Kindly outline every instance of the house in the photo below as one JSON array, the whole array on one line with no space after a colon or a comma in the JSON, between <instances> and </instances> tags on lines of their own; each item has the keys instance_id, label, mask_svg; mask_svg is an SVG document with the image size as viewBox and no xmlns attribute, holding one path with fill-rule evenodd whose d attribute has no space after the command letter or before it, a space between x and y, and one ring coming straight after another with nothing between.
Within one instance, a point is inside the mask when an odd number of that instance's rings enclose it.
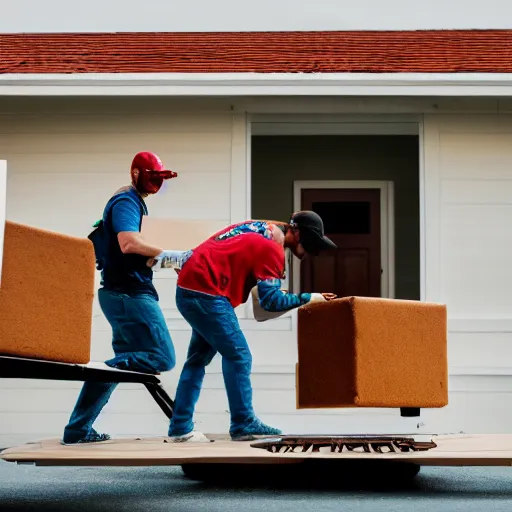
<instances>
[{"instance_id":1,"label":"house","mask_svg":"<svg viewBox=\"0 0 512 512\"><path fill-rule=\"evenodd\" d=\"M441 302L448 305L449 326L450 405L442 410L423 410L421 418L401 418L397 410L295 410L296 314L258 325L253 319L249 304L239 307L239 319L253 351L255 407L262 419L291 433L508 432L512 421L510 394L512 390L512 207L512 30L352 31L93 33L0 33L0 158L8 164L7 219L85 237L113 191L128 181L131 157L139 150L153 150L180 176L147 202L151 216L211 220L226 224L252 217L285 220L291 212L303 207L321 212L328 232L341 246L338 257L302 269L290 258L287 287L295 292L303 289ZM61 434L76 399L80 383L0 381L0 446ZM96 425L116 436L165 435L168 422L142 388L125 385L118 388ZM210 366L198 407L197 428L212 433L227 431L229 416L219 360ZM161 272L155 278L178 358L178 369L162 377L166 388L173 394L191 331L174 307L175 274ZM111 357L110 328L96 305L94 320L93 360Z\"/></svg>"}]
</instances>

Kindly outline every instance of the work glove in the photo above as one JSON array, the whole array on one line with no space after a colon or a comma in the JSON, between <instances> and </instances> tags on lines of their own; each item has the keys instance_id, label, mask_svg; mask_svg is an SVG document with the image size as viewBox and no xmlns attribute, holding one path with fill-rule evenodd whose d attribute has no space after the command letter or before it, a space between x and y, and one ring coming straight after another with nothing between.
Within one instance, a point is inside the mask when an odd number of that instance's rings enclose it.
<instances>
[{"instance_id":1,"label":"work glove","mask_svg":"<svg viewBox=\"0 0 512 512\"><path fill-rule=\"evenodd\" d=\"M310 303L321 302L325 302L326 300L326 299L322 293L311 293L311 298L309 302Z\"/></svg>"},{"instance_id":2,"label":"work glove","mask_svg":"<svg viewBox=\"0 0 512 512\"><path fill-rule=\"evenodd\" d=\"M165 250L155 257L148 260L147 264L154 272L158 271L162 269L174 269L177 271L181 270L183 264L186 260L186 256L190 251Z\"/></svg>"},{"instance_id":3,"label":"work glove","mask_svg":"<svg viewBox=\"0 0 512 512\"><path fill-rule=\"evenodd\" d=\"M258 287L256 286L252 288L251 292L253 308L253 314L256 321L261 322L277 318L295 309L295 307L287 310L271 312L263 309L260 304L259 298ZM309 303L324 302L336 298L336 295L329 293L310 293L311 297ZM286 292L286 289L281 291Z\"/></svg>"}]
</instances>

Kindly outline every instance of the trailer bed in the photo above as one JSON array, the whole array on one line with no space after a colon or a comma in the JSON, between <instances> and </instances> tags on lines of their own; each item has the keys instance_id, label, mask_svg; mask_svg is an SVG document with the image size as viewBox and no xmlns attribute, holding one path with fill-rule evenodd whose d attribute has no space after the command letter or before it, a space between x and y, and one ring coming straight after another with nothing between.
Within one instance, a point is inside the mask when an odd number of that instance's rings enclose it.
<instances>
[{"instance_id":1,"label":"trailer bed","mask_svg":"<svg viewBox=\"0 0 512 512\"><path fill-rule=\"evenodd\" d=\"M184 444L169 443L165 437L118 439L92 445L62 446L57 439L44 440L9 448L0 453L0 458L9 462L32 464L39 466L171 466L193 464L293 464L315 459L330 460L366 460L408 463L423 466L512 466L512 435L435 435L428 438L436 443L436 447L423 451L411 451L399 453L335 452L328 450L286 453L272 453L264 449L251 446L255 442L234 442L222 438L206 444Z\"/></svg>"}]
</instances>

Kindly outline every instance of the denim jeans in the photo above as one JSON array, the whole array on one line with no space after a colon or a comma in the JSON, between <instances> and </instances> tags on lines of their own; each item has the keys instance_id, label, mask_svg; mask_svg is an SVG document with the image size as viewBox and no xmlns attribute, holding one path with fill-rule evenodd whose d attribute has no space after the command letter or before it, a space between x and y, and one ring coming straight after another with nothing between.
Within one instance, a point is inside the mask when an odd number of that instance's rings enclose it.
<instances>
[{"instance_id":1,"label":"denim jeans","mask_svg":"<svg viewBox=\"0 0 512 512\"><path fill-rule=\"evenodd\" d=\"M148 294L132 296L100 288L98 295L100 306L113 331L112 346L116 356L104 363L109 366L120 369L155 374L173 369L176 363L175 350L162 312L157 300ZM92 426L118 384L116 383L85 382L64 432L63 442L73 442L84 437L92 431Z\"/></svg>"},{"instance_id":2,"label":"denim jeans","mask_svg":"<svg viewBox=\"0 0 512 512\"><path fill-rule=\"evenodd\" d=\"M240 328L234 309L226 298L193 291L178 287L176 294L176 302L179 311L192 328L192 333L186 361L182 370L176 392L174 414L169 427L169 436L183 435L192 431L194 409L199 397L205 373L205 368L211 361L218 351L222 357L222 368L231 416L230 433L236 432L255 420L252 404L252 389L250 378L252 358L248 344Z\"/></svg>"}]
</instances>

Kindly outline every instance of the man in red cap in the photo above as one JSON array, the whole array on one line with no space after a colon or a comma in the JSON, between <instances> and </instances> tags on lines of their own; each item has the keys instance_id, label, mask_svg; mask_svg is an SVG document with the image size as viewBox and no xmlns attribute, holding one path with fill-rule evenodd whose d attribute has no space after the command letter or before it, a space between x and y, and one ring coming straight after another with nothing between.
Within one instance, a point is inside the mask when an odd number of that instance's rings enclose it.
<instances>
[{"instance_id":1,"label":"man in red cap","mask_svg":"<svg viewBox=\"0 0 512 512\"><path fill-rule=\"evenodd\" d=\"M159 298L153 283L153 271L147 264L148 258L165 259L171 252L146 243L140 232L143 216L148 214L144 199L160 190L164 180L176 177L177 173L165 169L159 157L152 152L141 152L134 156L131 167L131 184L118 190L107 203L101 220L89 237L94 245L98 268L101 272L101 286L98 292L100 306L111 326L113 334L112 343L115 357L105 362L109 367L155 374L173 369L175 365L175 350L165 320L158 302ZM85 382L63 436L62 444L70 444L106 441L110 436L96 432L92 426L115 388L116 383Z\"/></svg>"}]
</instances>

